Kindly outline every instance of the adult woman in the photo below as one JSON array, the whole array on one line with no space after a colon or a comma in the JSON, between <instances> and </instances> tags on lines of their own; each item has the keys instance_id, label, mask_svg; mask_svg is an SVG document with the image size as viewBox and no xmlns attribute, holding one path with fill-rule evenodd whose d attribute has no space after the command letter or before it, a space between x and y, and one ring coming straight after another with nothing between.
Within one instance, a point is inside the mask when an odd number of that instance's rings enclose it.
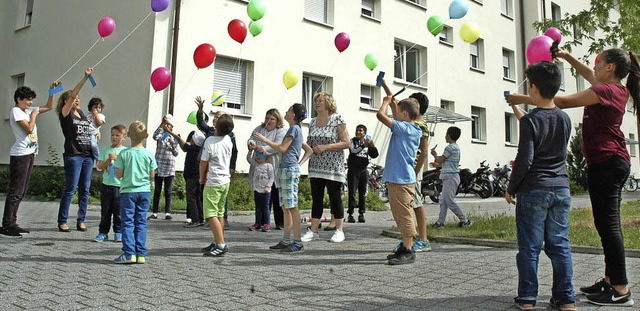
<instances>
[{"instance_id":1,"label":"adult woman","mask_svg":"<svg viewBox=\"0 0 640 311\"><path fill-rule=\"evenodd\" d=\"M80 102L78 94L88 77L92 73L92 68L87 68L81 81L77 84L73 90L64 92L60 97L56 108L58 115L62 131L65 138L63 155L65 176L65 186L60 201L58 216L58 230L62 232L69 232L70 228L67 224L70 204L77 187L78 191L78 204L79 206L76 227L78 231L87 231L86 225L84 224L88 202L93 162L91 143L91 136L92 134L91 125L84 114L79 108Z\"/></svg>"},{"instance_id":2,"label":"adult woman","mask_svg":"<svg viewBox=\"0 0 640 311\"><path fill-rule=\"evenodd\" d=\"M620 213L621 190L630 170L630 158L626 147L624 135L620 129L629 96L633 99L635 110L640 106L640 71L636 54L617 48L602 51L597 57L593 70L564 50L558 51L557 56L566 60L592 85L589 89L567 96L556 96L554 100L557 106L563 108L584 107L583 122L583 151L588 167L588 186L595 226L601 239L605 260L605 276L593 285L579 288L587 297L587 301L600 305L618 305L629 306L634 304L627 283L624 242L621 230ZM522 101L508 97L508 101L514 103ZM626 87L621 84L621 80L627 76Z\"/></svg>"},{"instance_id":3,"label":"adult woman","mask_svg":"<svg viewBox=\"0 0 640 311\"><path fill-rule=\"evenodd\" d=\"M310 180L312 199L312 224L302 238L304 242L319 238L318 229L324 206L324 192L325 186L329 195L332 220L328 228L336 228L330 242L343 242L345 237L343 230L344 207L341 199L343 184L346 180L344 163L345 163L343 150L349 147L349 136L344 119L337 111L336 103L332 95L326 92L315 93L313 100L317 116L311 120L309 127L309 133L307 137L307 143L313 150L312 154L307 153L303 156L302 163L309 158L308 173Z\"/></svg>"},{"instance_id":4,"label":"adult woman","mask_svg":"<svg viewBox=\"0 0 640 311\"><path fill-rule=\"evenodd\" d=\"M253 131L262 135L275 144L280 145L284 138L286 131L283 127L284 123L282 116L278 110L273 108L266 111L264 122L260 125L256 127ZM274 181L271 188L270 205L274 215L275 229L279 231L284 224L283 210L280 206L278 189L277 186L277 181ZM280 160L280 154L274 149L263 142L250 139L247 142L249 151L254 150L258 151L269 157L274 168L278 167ZM248 180L251 188L253 187L252 183L254 171L254 165L250 166L250 167Z\"/></svg>"}]
</instances>

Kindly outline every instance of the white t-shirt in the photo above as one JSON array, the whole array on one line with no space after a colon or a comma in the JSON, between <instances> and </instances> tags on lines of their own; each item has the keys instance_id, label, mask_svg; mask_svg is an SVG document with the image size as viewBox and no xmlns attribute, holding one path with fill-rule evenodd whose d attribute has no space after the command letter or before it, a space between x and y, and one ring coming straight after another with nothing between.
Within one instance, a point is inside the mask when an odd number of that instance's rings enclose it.
<instances>
[{"instance_id":1,"label":"white t-shirt","mask_svg":"<svg viewBox=\"0 0 640 311\"><path fill-rule=\"evenodd\" d=\"M100 131L100 126L97 126L95 114L89 113L88 117L87 115L87 120L91 123L92 129L92 133L93 135L97 135ZM101 113L98 114L98 119L102 121L103 122L105 122L105 116Z\"/></svg>"},{"instance_id":2,"label":"white t-shirt","mask_svg":"<svg viewBox=\"0 0 640 311\"><path fill-rule=\"evenodd\" d=\"M230 182L230 163L233 145L231 139L228 135L223 136L211 136L206 139L202 148L201 160L209 162L208 176L207 177L206 186L218 186L226 184Z\"/></svg>"},{"instance_id":3,"label":"white t-shirt","mask_svg":"<svg viewBox=\"0 0 640 311\"><path fill-rule=\"evenodd\" d=\"M27 134L24 130L17 122L24 120L28 123L30 119L31 112L35 110L39 110L39 107L32 107L28 108L24 111L16 106L11 109L10 116L10 122L11 128L15 137L15 141L10 150L10 156L22 156L32 154L37 154L38 149L37 126L34 125L34 128L31 134Z\"/></svg>"}]
</instances>

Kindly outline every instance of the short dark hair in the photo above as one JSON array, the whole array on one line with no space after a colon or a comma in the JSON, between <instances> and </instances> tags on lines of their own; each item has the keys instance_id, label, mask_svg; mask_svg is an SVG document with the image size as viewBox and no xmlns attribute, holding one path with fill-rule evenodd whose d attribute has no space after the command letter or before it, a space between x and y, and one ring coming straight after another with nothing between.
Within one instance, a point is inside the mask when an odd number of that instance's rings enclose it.
<instances>
[{"instance_id":1,"label":"short dark hair","mask_svg":"<svg viewBox=\"0 0 640 311\"><path fill-rule=\"evenodd\" d=\"M18 100L19 99L27 99L31 98L32 99L36 98L36 93L30 88L26 86L21 86L16 89L16 90L14 94L14 101L17 106Z\"/></svg>"},{"instance_id":2,"label":"short dark hair","mask_svg":"<svg viewBox=\"0 0 640 311\"><path fill-rule=\"evenodd\" d=\"M97 105L101 107L99 108L104 108L104 105L101 99L102 98L95 97L93 98L91 98L89 102L87 107L89 112L93 109L91 108Z\"/></svg>"},{"instance_id":3,"label":"short dark hair","mask_svg":"<svg viewBox=\"0 0 640 311\"><path fill-rule=\"evenodd\" d=\"M409 98L412 98L418 101L419 105L419 114L423 115L427 112L426 111L429 106L429 100L427 96L423 93L422 92L418 92L410 95Z\"/></svg>"},{"instance_id":4,"label":"short dark hair","mask_svg":"<svg viewBox=\"0 0 640 311\"><path fill-rule=\"evenodd\" d=\"M224 136L232 132L234 128L234 124L233 120L231 116L225 113L218 117L216 123L216 134L220 136Z\"/></svg>"},{"instance_id":5,"label":"short dark hair","mask_svg":"<svg viewBox=\"0 0 640 311\"><path fill-rule=\"evenodd\" d=\"M448 128L446 133L447 133L452 140L457 141L461 135L461 129L455 126L452 126Z\"/></svg>"},{"instance_id":6,"label":"short dark hair","mask_svg":"<svg viewBox=\"0 0 640 311\"><path fill-rule=\"evenodd\" d=\"M365 125L361 124L360 124L356 126L356 132L358 129L362 129L365 134L367 133L367 127Z\"/></svg>"},{"instance_id":7,"label":"short dark hair","mask_svg":"<svg viewBox=\"0 0 640 311\"><path fill-rule=\"evenodd\" d=\"M417 119L419 110L419 106L418 101L412 98L408 98L400 101L397 105L399 110L402 111L407 111L408 114L411 121L413 121Z\"/></svg>"},{"instance_id":8,"label":"short dark hair","mask_svg":"<svg viewBox=\"0 0 640 311\"><path fill-rule=\"evenodd\" d=\"M525 74L530 83L538 88L542 97L546 99L551 99L555 96L559 89L561 84L561 73L558 67L555 63L548 61L542 61L529 65L525 71Z\"/></svg>"}]
</instances>

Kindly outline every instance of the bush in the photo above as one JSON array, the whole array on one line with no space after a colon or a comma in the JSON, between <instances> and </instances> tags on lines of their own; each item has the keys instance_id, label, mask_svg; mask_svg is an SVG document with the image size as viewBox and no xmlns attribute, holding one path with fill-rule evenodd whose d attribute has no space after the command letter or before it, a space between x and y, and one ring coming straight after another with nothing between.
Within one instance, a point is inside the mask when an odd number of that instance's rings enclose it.
<instances>
[{"instance_id":1,"label":"bush","mask_svg":"<svg viewBox=\"0 0 640 311\"><path fill-rule=\"evenodd\" d=\"M582 152L582 129L579 127L575 127L576 134L571 140L569 146L569 150L567 156L567 171L570 181L581 187L586 190L587 186L587 170L586 161Z\"/></svg>"}]
</instances>

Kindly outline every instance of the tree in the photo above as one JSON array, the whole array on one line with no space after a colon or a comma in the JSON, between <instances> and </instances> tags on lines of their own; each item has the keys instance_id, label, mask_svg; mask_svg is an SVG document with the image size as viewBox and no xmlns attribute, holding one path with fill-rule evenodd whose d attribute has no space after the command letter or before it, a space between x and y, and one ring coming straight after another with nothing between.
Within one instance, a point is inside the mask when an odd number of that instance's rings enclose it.
<instances>
[{"instance_id":1,"label":"tree","mask_svg":"<svg viewBox=\"0 0 640 311\"><path fill-rule=\"evenodd\" d=\"M581 127L575 127L576 134L571 140L569 146L569 150L567 156L567 172L570 180L574 182L579 185L585 189L587 189L587 170L586 161L582 152L582 131Z\"/></svg>"},{"instance_id":2,"label":"tree","mask_svg":"<svg viewBox=\"0 0 640 311\"><path fill-rule=\"evenodd\" d=\"M588 57L610 47L620 47L629 51L640 52L640 5L637 0L590 0L590 9L581 11L576 14L566 13L562 20L555 21L546 19L540 22L534 22L534 28L541 32L551 27L556 27L562 31L563 39L562 47L570 51L573 46L582 45L582 42L590 41L588 53L581 58L588 63ZM602 32L602 37L592 38L590 34ZM618 12L619 16L616 21L614 14L614 10Z\"/></svg>"}]
</instances>

